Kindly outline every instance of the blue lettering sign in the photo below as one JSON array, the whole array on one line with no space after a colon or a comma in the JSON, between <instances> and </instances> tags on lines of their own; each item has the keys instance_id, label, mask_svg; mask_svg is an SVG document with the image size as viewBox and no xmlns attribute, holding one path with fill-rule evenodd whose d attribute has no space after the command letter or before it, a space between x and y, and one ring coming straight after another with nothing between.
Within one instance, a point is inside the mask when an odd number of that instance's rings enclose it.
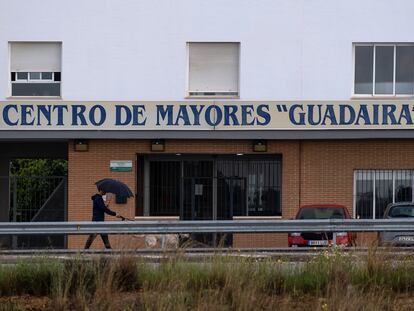
<instances>
[{"instance_id":1,"label":"blue lettering sign","mask_svg":"<svg viewBox=\"0 0 414 311\"><path fill-rule=\"evenodd\" d=\"M33 113L34 109L33 105L21 105L21 125L26 125L24 126L33 125L34 123L34 118ZM27 119L30 118L30 120Z\"/></svg>"},{"instance_id":2,"label":"blue lettering sign","mask_svg":"<svg viewBox=\"0 0 414 311\"><path fill-rule=\"evenodd\" d=\"M13 109L17 112L16 113L18 112L17 105L6 105L3 110L3 119L5 123L9 126L14 126L18 125L19 120L14 121L14 122L10 120L9 114L9 110Z\"/></svg>"},{"instance_id":3,"label":"blue lettering sign","mask_svg":"<svg viewBox=\"0 0 414 311\"><path fill-rule=\"evenodd\" d=\"M172 119L173 121L173 105L167 105L166 109L163 105L158 105L156 106L157 116L157 121L156 125L158 126L160 125L160 121L164 121L167 116L167 125L171 125L173 124Z\"/></svg>"},{"instance_id":4,"label":"blue lettering sign","mask_svg":"<svg viewBox=\"0 0 414 311\"><path fill-rule=\"evenodd\" d=\"M116 105L115 108L115 125L118 126L124 126L130 124L132 119L132 113L128 106L122 105ZM125 117L123 116L125 113Z\"/></svg>"},{"instance_id":5,"label":"blue lettering sign","mask_svg":"<svg viewBox=\"0 0 414 311\"><path fill-rule=\"evenodd\" d=\"M252 120L253 106L254 105L243 105L242 107L241 105L242 113L242 122L241 124L245 126L246 125L253 125L254 123L254 117Z\"/></svg>"},{"instance_id":6,"label":"blue lettering sign","mask_svg":"<svg viewBox=\"0 0 414 311\"><path fill-rule=\"evenodd\" d=\"M43 124L41 122L42 118L42 117L46 119L48 127L49 126L51 125L51 105L38 105L37 110L38 114L37 115L37 125L40 126Z\"/></svg>"},{"instance_id":7,"label":"blue lettering sign","mask_svg":"<svg viewBox=\"0 0 414 311\"><path fill-rule=\"evenodd\" d=\"M397 121L394 114L396 109L395 105L383 105L383 120L382 125L388 125L388 119L390 120L390 124L393 125L397 124Z\"/></svg>"},{"instance_id":8,"label":"blue lettering sign","mask_svg":"<svg viewBox=\"0 0 414 311\"><path fill-rule=\"evenodd\" d=\"M197 105L190 105L191 110L194 116L194 125L200 125L200 115L203 110L205 106L206 105L200 105L198 110L197 108Z\"/></svg>"},{"instance_id":9,"label":"blue lettering sign","mask_svg":"<svg viewBox=\"0 0 414 311\"><path fill-rule=\"evenodd\" d=\"M240 125L236 114L238 110L238 106L234 105L227 105L225 106L224 107L224 125L226 126L233 125L237 126ZM230 121L231 118L231 123Z\"/></svg>"},{"instance_id":10,"label":"blue lettering sign","mask_svg":"<svg viewBox=\"0 0 414 311\"><path fill-rule=\"evenodd\" d=\"M267 105L260 105L257 107L257 111L258 117L259 117L263 119L263 121L259 120L259 118L257 118L257 124L260 125L264 126L269 124L271 120L271 117L269 113L269 106Z\"/></svg>"},{"instance_id":11,"label":"blue lettering sign","mask_svg":"<svg viewBox=\"0 0 414 311\"><path fill-rule=\"evenodd\" d=\"M215 126L214 127L220 124L222 120L223 116L223 114L220 108L216 106L212 105L212 106L207 107L205 117L206 123L211 126ZM214 123L212 119L212 114L214 118ZM212 112L213 108L216 111Z\"/></svg>"},{"instance_id":12,"label":"blue lettering sign","mask_svg":"<svg viewBox=\"0 0 414 311\"><path fill-rule=\"evenodd\" d=\"M143 120L142 117L144 116L145 110L145 106L143 105L133 105L133 125L136 126L141 126L146 124L147 117L146 119L146 116Z\"/></svg>"},{"instance_id":13,"label":"blue lettering sign","mask_svg":"<svg viewBox=\"0 0 414 311\"><path fill-rule=\"evenodd\" d=\"M106 118L106 111L103 106L99 105L95 105L90 109L89 114L89 119L93 126L99 126L101 125L105 122ZM99 121L97 121L96 117L96 113L98 109Z\"/></svg>"},{"instance_id":14,"label":"blue lettering sign","mask_svg":"<svg viewBox=\"0 0 414 311\"><path fill-rule=\"evenodd\" d=\"M80 121L80 125L84 126L87 125L86 119L84 115L86 108L84 105L73 105L72 108L72 125L79 125L78 121L79 123Z\"/></svg>"},{"instance_id":15,"label":"blue lettering sign","mask_svg":"<svg viewBox=\"0 0 414 311\"><path fill-rule=\"evenodd\" d=\"M56 125L59 126L63 126L64 124L64 119L63 114L64 116L64 109L67 113L68 109L69 108L65 105L55 105L52 110L54 111L57 110L58 121L57 121Z\"/></svg>"},{"instance_id":16,"label":"blue lettering sign","mask_svg":"<svg viewBox=\"0 0 414 311\"><path fill-rule=\"evenodd\" d=\"M291 123L295 125L305 125L305 113L303 110L303 105L294 104L296 105L292 105L289 110L289 118ZM300 112L297 114L296 115L296 111L298 108ZM298 118L295 117L297 116Z\"/></svg>"},{"instance_id":17,"label":"blue lettering sign","mask_svg":"<svg viewBox=\"0 0 414 311\"><path fill-rule=\"evenodd\" d=\"M340 119L339 124L342 125L349 125L354 123L355 119L355 112L354 108L350 105L340 105L339 109Z\"/></svg>"},{"instance_id":18,"label":"blue lettering sign","mask_svg":"<svg viewBox=\"0 0 414 311\"><path fill-rule=\"evenodd\" d=\"M187 111L187 107L184 105L180 105L176 120L175 119L174 125L180 125L180 120L182 120L182 125L189 126L187 125L191 125L189 118L188 112Z\"/></svg>"}]
</instances>

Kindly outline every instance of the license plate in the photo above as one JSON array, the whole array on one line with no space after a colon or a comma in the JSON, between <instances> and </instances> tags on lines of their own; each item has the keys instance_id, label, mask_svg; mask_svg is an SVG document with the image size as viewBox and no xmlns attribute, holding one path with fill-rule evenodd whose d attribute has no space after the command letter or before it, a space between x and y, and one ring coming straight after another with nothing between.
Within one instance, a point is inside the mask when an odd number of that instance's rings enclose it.
<instances>
[{"instance_id":1,"label":"license plate","mask_svg":"<svg viewBox=\"0 0 414 311\"><path fill-rule=\"evenodd\" d=\"M310 240L309 242L308 240L308 245L311 246L324 246L328 245L328 241L326 240Z\"/></svg>"},{"instance_id":2,"label":"license plate","mask_svg":"<svg viewBox=\"0 0 414 311\"><path fill-rule=\"evenodd\" d=\"M403 242L414 242L414 236L400 236L399 238L398 236L398 241Z\"/></svg>"}]
</instances>

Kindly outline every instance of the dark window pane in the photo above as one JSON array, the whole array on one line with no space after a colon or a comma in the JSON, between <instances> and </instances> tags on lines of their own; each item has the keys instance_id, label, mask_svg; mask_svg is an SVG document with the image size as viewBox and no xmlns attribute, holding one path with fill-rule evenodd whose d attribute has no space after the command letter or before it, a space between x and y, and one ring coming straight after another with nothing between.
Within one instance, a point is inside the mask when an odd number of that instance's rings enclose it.
<instances>
[{"instance_id":1,"label":"dark window pane","mask_svg":"<svg viewBox=\"0 0 414 311\"><path fill-rule=\"evenodd\" d=\"M375 65L375 94L393 94L393 83L394 61L394 46L376 46Z\"/></svg>"},{"instance_id":2,"label":"dark window pane","mask_svg":"<svg viewBox=\"0 0 414 311\"><path fill-rule=\"evenodd\" d=\"M59 72L54 72L54 81L61 81L61 73Z\"/></svg>"},{"instance_id":3,"label":"dark window pane","mask_svg":"<svg viewBox=\"0 0 414 311\"><path fill-rule=\"evenodd\" d=\"M42 79L45 80L51 80L53 76L53 73L51 72L42 72Z\"/></svg>"},{"instance_id":4,"label":"dark window pane","mask_svg":"<svg viewBox=\"0 0 414 311\"><path fill-rule=\"evenodd\" d=\"M11 81L15 81L16 79L16 72L11 72Z\"/></svg>"},{"instance_id":5,"label":"dark window pane","mask_svg":"<svg viewBox=\"0 0 414 311\"><path fill-rule=\"evenodd\" d=\"M280 191L280 184L274 181L278 174L280 174L278 161L249 161L249 170L247 178L247 194L248 216L272 216L281 215L280 204L280 200L281 196Z\"/></svg>"},{"instance_id":6,"label":"dark window pane","mask_svg":"<svg viewBox=\"0 0 414 311\"><path fill-rule=\"evenodd\" d=\"M191 190L192 194L193 214L193 218L191 219L198 220L213 220L213 178L192 178L192 189L182 189L186 192Z\"/></svg>"},{"instance_id":7,"label":"dark window pane","mask_svg":"<svg viewBox=\"0 0 414 311\"><path fill-rule=\"evenodd\" d=\"M20 80L27 80L28 78L28 72L17 72L17 79Z\"/></svg>"},{"instance_id":8,"label":"dark window pane","mask_svg":"<svg viewBox=\"0 0 414 311\"><path fill-rule=\"evenodd\" d=\"M403 94L414 95L414 46L401 46L396 48L396 94Z\"/></svg>"},{"instance_id":9,"label":"dark window pane","mask_svg":"<svg viewBox=\"0 0 414 311\"><path fill-rule=\"evenodd\" d=\"M150 216L176 216L180 215L180 190L181 172L180 174L181 166L179 161L152 161L150 164Z\"/></svg>"},{"instance_id":10,"label":"dark window pane","mask_svg":"<svg viewBox=\"0 0 414 311\"><path fill-rule=\"evenodd\" d=\"M213 177L213 162L211 161L185 161L184 164L184 177Z\"/></svg>"},{"instance_id":11,"label":"dark window pane","mask_svg":"<svg viewBox=\"0 0 414 311\"><path fill-rule=\"evenodd\" d=\"M12 96L60 96L60 83L12 83Z\"/></svg>"},{"instance_id":12,"label":"dark window pane","mask_svg":"<svg viewBox=\"0 0 414 311\"><path fill-rule=\"evenodd\" d=\"M355 200L356 204L356 213L355 217L360 217L358 218L366 219L373 218L373 173L370 171L358 171L356 179L356 196Z\"/></svg>"},{"instance_id":13,"label":"dark window pane","mask_svg":"<svg viewBox=\"0 0 414 311\"><path fill-rule=\"evenodd\" d=\"M237 159L221 159L217 161L217 215L223 219L229 218L228 212L234 216L281 216L281 163L280 159L263 160L247 159L243 160Z\"/></svg>"},{"instance_id":14,"label":"dark window pane","mask_svg":"<svg viewBox=\"0 0 414 311\"><path fill-rule=\"evenodd\" d=\"M411 202L412 200L412 171L407 171L403 170L401 171L396 171L394 172L395 176L395 202Z\"/></svg>"},{"instance_id":15,"label":"dark window pane","mask_svg":"<svg viewBox=\"0 0 414 311\"><path fill-rule=\"evenodd\" d=\"M393 201L393 175L392 171L376 171L375 174L375 218L379 219L382 218L387 205Z\"/></svg>"},{"instance_id":16,"label":"dark window pane","mask_svg":"<svg viewBox=\"0 0 414 311\"><path fill-rule=\"evenodd\" d=\"M355 83L354 90L355 94L372 94L373 74L373 46L355 46Z\"/></svg>"},{"instance_id":17,"label":"dark window pane","mask_svg":"<svg viewBox=\"0 0 414 311\"><path fill-rule=\"evenodd\" d=\"M40 72L30 72L29 75L30 79L33 80L40 80Z\"/></svg>"}]
</instances>

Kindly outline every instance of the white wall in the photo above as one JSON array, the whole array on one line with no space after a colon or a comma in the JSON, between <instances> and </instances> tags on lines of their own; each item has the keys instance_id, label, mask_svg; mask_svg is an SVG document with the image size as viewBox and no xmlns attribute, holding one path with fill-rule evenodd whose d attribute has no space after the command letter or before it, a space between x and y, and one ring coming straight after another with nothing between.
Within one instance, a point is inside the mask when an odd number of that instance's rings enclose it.
<instances>
[{"instance_id":1,"label":"white wall","mask_svg":"<svg viewBox=\"0 0 414 311\"><path fill-rule=\"evenodd\" d=\"M185 0L0 0L0 100L5 100L9 94L8 41L19 41L54 40L63 42L62 96L64 100L184 100L186 88L186 41L241 41L240 100L347 100L351 98L352 82L352 42L414 42L414 1L408 0Z\"/></svg>"}]
</instances>

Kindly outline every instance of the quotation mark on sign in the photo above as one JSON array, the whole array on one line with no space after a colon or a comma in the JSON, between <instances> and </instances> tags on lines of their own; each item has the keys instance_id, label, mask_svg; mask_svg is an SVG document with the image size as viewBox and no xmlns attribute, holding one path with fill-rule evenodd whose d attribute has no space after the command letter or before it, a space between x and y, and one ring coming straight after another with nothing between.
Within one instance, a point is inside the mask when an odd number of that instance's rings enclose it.
<instances>
[{"instance_id":1,"label":"quotation mark on sign","mask_svg":"<svg viewBox=\"0 0 414 311\"><path fill-rule=\"evenodd\" d=\"M280 104L276 105L276 107L279 113L280 112L287 112L288 110L286 105L278 105Z\"/></svg>"}]
</instances>

